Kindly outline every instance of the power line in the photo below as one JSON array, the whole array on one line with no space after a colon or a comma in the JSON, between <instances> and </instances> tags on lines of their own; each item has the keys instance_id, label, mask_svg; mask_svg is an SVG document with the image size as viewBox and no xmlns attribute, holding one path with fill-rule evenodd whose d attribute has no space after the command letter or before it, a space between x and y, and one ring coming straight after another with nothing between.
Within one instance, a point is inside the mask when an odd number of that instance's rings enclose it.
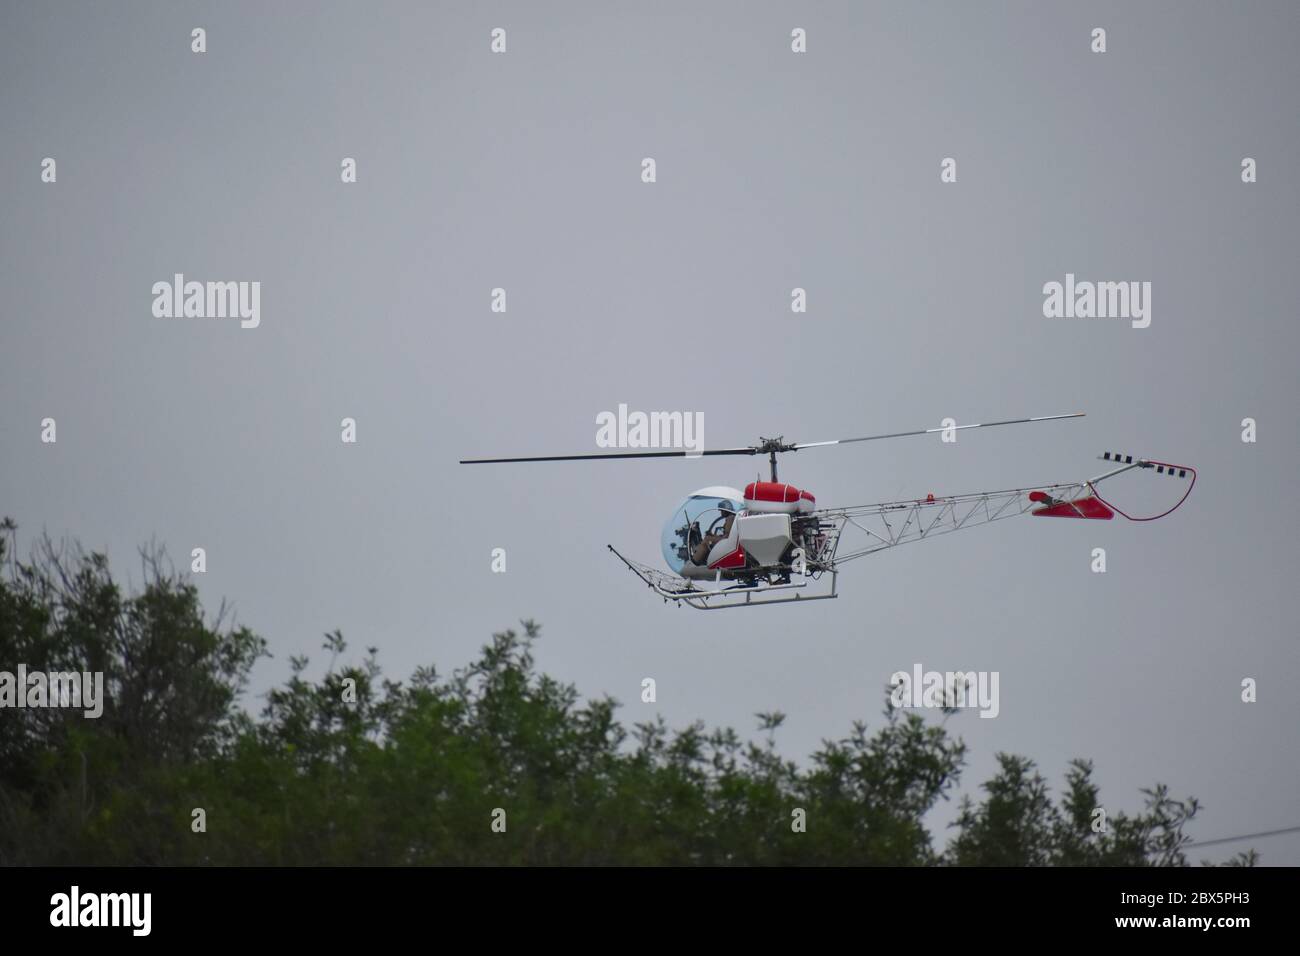
<instances>
[{"instance_id":1,"label":"power line","mask_svg":"<svg viewBox=\"0 0 1300 956\"><path fill-rule=\"evenodd\" d=\"M1300 832L1300 826L1292 827L1274 830L1202 841L1193 841L1186 846L1205 846L1284 834Z\"/></svg>"}]
</instances>

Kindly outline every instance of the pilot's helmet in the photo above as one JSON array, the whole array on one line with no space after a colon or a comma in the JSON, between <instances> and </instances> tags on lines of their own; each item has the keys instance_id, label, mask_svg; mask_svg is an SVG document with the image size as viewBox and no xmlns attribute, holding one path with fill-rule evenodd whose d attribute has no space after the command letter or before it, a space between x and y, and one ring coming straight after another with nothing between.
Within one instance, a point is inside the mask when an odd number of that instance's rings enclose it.
<instances>
[{"instance_id":1,"label":"pilot's helmet","mask_svg":"<svg viewBox=\"0 0 1300 956\"><path fill-rule=\"evenodd\" d=\"M724 499L719 502L718 509L725 514L735 514L738 510L735 504L729 500Z\"/></svg>"}]
</instances>

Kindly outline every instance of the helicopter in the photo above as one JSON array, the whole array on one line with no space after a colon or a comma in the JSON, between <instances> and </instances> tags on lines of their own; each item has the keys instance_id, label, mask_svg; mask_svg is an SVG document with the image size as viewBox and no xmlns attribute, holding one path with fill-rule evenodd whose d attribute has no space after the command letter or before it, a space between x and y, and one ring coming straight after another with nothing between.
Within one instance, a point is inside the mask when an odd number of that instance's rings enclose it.
<instances>
[{"instance_id":1,"label":"helicopter","mask_svg":"<svg viewBox=\"0 0 1300 956\"><path fill-rule=\"evenodd\" d=\"M1111 465L1102 475L1076 481L1028 487L838 507L819 508L812 492L778 480L778 455L814 448L942 433L947 441L954 431L1080 418L1086 413L1074 413L958 425L947 420L942 427L804 443L787 443L782 436L759 439L758 445L690 451L669 450L461 460L459 464L476 464L724 456L769 456L770 480L750 482L742 489L724 485L708 486L691 493L664 523L660 544L667 571L628 558L609 544L607 549L664 601L705 611L837 598L838 574L845 563L894 547L1020 515L1111 521L1117 513L1129 521L1153 521L1172 513L1186 501L1196 481L1195 468L1107 451L1097 457ZM1136 469L1187 483L1182 497L1163 513L1142 517L1129 515L1102 497L1097 486L1104 481Z\"/></svg>"}]
</instances>

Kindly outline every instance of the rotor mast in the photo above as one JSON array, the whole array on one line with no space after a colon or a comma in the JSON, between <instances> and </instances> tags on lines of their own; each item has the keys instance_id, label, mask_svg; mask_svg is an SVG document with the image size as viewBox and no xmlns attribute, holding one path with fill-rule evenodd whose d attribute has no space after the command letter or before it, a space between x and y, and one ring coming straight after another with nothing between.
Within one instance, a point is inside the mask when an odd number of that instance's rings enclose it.
<instances>
[{"instance_id":1,"label":"rotor mast","mask_svg":"<svg viewBox=\"0 0 1300 956\"><path fill-rule=\"evenodd\" d=\"M772 439L760 437L760 444L754 448L758 454L767 453L769 457L770 469L770 480L774 483L778 481L777 453L797 450L797 445L784 443L782 435Z\"/></svg>"}]
</instances>

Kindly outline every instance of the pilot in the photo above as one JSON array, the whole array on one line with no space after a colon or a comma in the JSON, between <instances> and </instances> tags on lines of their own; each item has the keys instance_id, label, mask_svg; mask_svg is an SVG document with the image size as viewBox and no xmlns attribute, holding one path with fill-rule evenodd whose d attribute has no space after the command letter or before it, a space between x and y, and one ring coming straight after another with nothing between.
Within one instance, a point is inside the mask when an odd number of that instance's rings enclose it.
<instances>
[{"instance_id":1,"label":"pilot","mask_svg":"<svg viewBox=\"0 0 1300 956\"><path fill-rule=\"evenodd\" d=\"M721 513L726 516L722 532L706 534L692 553L692 562L698 565L705 565L712 548L719 542L729 537L736 514L733 505L727 501L722 501L719 506Z\"/></svg>"}]
</instances>

